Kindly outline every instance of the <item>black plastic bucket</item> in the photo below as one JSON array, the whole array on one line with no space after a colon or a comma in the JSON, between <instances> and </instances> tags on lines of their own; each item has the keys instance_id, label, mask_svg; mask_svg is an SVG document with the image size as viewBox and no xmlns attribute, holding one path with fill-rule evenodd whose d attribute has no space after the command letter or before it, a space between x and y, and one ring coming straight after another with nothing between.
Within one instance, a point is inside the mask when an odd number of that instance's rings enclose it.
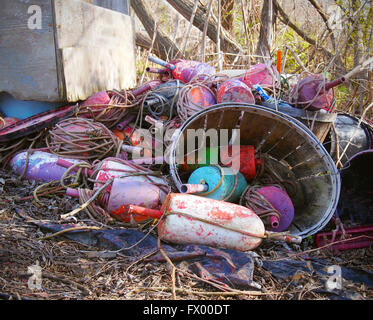
<instances>
[{"instance_id":1,"label":"black plastic bucket","mask_svg":"<svg viewBox=\"0 0 373 320\"><path fill-rule=\"evenodd\" d=\"M361 225L373 224L373 169L372 165L373 161L373 149L369 149L356 154L345 163L341 171L341 196L338 205L338 215L343 222L349 221L354 224Z\"/></svg>"},{"instance_id":2,"label":"black plastic bucket","mask_svg":"<svg viewBox=\"0 0 373 320\"><path fill-rule=\"evenodd\" d=\"M331 155L334 161L337 161L342 154L347 144L350 143L344 154L340 159L342 164L346 163L349 159L359 152L373 148L373 136L371 128L367 123L361 122L359 127L359 119L352 115L342 113L337 115L337 118L329 132L324 144L326 148Z\"/></svg>"}]
</instances>

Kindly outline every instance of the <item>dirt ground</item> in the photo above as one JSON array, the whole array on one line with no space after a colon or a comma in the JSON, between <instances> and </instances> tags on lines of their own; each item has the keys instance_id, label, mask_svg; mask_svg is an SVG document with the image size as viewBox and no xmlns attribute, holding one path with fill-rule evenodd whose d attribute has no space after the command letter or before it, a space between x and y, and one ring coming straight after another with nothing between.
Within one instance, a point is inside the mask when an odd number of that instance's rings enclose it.
<instances>
[{"instance_id":1,"label":"dirt ground","mask_svg":"<svg viewBox=\"0 0 373 320\"><path fill-rule=\"evenodd\" d=\"M172 269L172 263L149 262L122 254L111 256L97 255L97 248L89 248L66 238L61 234L47 234L24 218L61 223L60 215L68 212L79 205L78 201L65 196L55 194L39 197L39 203L33 199L32 192L37 185L26 180L22 180L8 172L2 171L0 175L0 299L75 300L163 300L177 299L218 300L298 300L331 299L333 295L322 290L326 284L315 274L297 274L296 284L289 279L282 280L274 277L271 273L255 264L253 280L261 286L261 290L240 290L227 287L223 290L193 274ZM289 258L301 261L307 257L315 257L326 260L334 265L357 268L373 271L372 257L373 253L372 247L341 252L332 252L326 249L320 251L316 248L312 239L306 239L299 245L280 245L276 243L263 243L254 251L260 259L279 260ZM344 281L344 288L349 299L373 299L373 290L355 282ZM91 219L83 210L75 216L78 224L95 228L125 228L118 221L108 226ZM42 274L41 289L29 287L28 282L31 275L29 267L39 263Z\"/></svg>"}]
</instances>

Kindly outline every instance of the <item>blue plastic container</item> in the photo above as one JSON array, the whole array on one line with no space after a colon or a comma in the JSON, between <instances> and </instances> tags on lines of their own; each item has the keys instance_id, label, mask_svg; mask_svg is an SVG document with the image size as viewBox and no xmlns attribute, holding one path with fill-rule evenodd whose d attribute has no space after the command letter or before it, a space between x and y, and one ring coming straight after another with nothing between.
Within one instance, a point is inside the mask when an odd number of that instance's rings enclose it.
<instances>
[{"instance_id":1,"label":"blue plastic container","mask_svg":"<svg viewBox=\"0 0 373 320\"><path fill-rule=\"evenodd\" d=\"M18 100L14 98L10 95L5 93L0 93L0 112L6 117L14 117L22 120L32 116L43 112L55 109L58 107L63 105L63 103L54 103L48 102L30 101Z\"/></svg>"}]
</instances>

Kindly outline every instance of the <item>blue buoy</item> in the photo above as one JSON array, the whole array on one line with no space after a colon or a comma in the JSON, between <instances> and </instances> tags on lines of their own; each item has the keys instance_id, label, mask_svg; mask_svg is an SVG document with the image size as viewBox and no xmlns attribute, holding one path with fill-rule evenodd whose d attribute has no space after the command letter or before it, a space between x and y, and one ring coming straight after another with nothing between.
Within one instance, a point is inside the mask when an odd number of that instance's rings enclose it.
<instances>
[{"instance_id":1,"label":"blue buoy","mask_svg":"<svg viewBox=\"0 0 373 320\"><path fill-rule=\"evenodd\" d=\"M188 180L188 184L208 184L208 190L203 193L199 193L198 195L217 200L221 200L230 202L234 202L238 200L243 192L247 188L247 183L245 179L241 173L233 171L233 169L228 167L210 166L205 166L197 169L191 174Z\"/></svg>"}]
</instances>

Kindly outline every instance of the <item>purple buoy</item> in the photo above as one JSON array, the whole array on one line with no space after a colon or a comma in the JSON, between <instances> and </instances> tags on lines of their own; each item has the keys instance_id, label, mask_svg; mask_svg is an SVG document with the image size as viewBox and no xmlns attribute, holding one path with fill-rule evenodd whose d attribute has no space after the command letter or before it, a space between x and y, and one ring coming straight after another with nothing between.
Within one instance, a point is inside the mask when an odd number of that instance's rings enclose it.
<instances>
[{"instance_id":1,"label":"purple buoy","mask_svg":"<svg viewBox=\"0 0 373 320\"><path fill-rule=\"evenodd\" d=\"M58 156L50 153L40 151L36 151L29 154L27 168L24 174L24 178L31 180L47 182L58 180L60 180L64 174L68 169L57 164ZM25 151L17 154L11 159L10 164L11 169L17 174L20 175L22 174L26 165L27 151ZM83 161L76 159L70 159L64 158L63 160L67 161L72 164L80 163Z\"/></svg>"},{"instance_id":2,"label":"purple buoy","mask_svg":"<svg viewBox=\"0 0 373 320\"><path fill-rule=\"evenodd\" d=\"M272 224L272 230L277 232L284 231L288 229L294 217L294 207L292 202L290 198L286 192L279 188L274 186L266 186L261 188L256 191L260 194L281 214L281 217L277 227Z\"/></svg>"}]
</instances>

